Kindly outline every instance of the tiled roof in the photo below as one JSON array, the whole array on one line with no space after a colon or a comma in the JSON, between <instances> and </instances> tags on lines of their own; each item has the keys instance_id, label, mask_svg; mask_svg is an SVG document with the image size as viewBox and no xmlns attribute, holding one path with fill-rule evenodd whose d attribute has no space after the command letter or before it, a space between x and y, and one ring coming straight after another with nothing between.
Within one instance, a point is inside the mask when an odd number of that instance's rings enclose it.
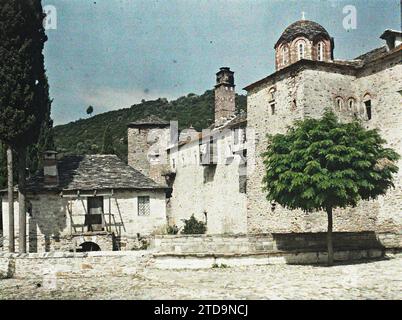
<instances>
[{"instance_id":1,"label":"tiled roof","mask_svg":"<svg viewBox=\"0 0 402 320\"><path fill-rule=\"evenodd\" d=\"M387 50L386 46L382 46L382 47L377 48L363 54L355 58L357 60L361 60L365 63L367 63L376 59L384 55L385 54L387 54Z\"/></svg>"},{"instance_id":2,"label":"tiled roof","mask_svg":"<svg viewBox=\"0 0 402 320\"><path fill-rule=\"evenodd\" d=\"M27 190L35 192L46 190L58 190L62 191L73 190L130 189L163 189L167 187L157 183L126 164L114 155L84 155L80 156L66 156L58 161L58 166L59 182L57 187L45 187L43 181L43 171L27 181Z\"/></svg>"},{"instance_id":3,"label":"tiled roof","mask_svg":"<svg viewBox=\"0 0 402 320\"><path fill-rule=\"evenodd\" d=\"M316 37L320 35L325 37L329 39L330 37L326 29L319 24L315 22L307 20L299 20L288 26L282 34L279 39L275 45L275 49L281 42L289 42L301 35L306 36L309 40L313 40Z\"/></svg>"}]
</instances>

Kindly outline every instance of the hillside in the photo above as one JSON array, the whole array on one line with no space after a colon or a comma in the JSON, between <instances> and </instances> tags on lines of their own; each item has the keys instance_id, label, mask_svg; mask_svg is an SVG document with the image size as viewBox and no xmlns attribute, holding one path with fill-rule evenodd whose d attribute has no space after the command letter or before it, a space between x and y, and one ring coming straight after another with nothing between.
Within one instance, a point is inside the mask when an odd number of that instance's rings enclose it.
<instances>
[{"instance_id":1,"label":"hillside","mask_svg":"<svg viewBox=\"0 0 402 320\"><path fill-rule=\"evenodd\" d=\"M192 125L195 129L200 130L209 126L213 122L214 116L214 93L211 89L200 95L192 94L170 101L164 99L160 99L152 101L145 101L127 108L100 114L86 119L82 119L65 125L56 126L54 129L54 137L57 151L67 154L92 154L101 153L105 128L109 125L115 152L121 159L126 160L127 156L127 124L150 115L156 115L161 118L167 120L178 120L180 129L186 128ZM246 110L246 97L241 95L236 95L236 103L239 110Z\"/></svg>"}]
</instances>

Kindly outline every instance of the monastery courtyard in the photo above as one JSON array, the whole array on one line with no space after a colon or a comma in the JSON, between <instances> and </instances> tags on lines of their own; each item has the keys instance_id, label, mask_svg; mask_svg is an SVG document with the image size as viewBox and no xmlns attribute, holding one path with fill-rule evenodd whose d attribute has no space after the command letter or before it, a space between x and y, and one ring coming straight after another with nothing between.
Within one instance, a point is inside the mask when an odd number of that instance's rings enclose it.
<instances>
[{"instance_id":1,"label":"monastery courtyard","mask_svg":"<svg viewBox=\"0 0 402 320\"><path fill-rule=\"evenodd\" d=\"M277 265L219 268L199 270L162 270L147 268L133 276L115 277L108 276L91 278L79 278L57 279L55 291L44 285L42 279L10 279L0 280L0 299L157 299L400 299L402 295L402 254L389 255L387 259L369 262L334 266L330 268L315 266Z\"/></svg>"}]
</instances>

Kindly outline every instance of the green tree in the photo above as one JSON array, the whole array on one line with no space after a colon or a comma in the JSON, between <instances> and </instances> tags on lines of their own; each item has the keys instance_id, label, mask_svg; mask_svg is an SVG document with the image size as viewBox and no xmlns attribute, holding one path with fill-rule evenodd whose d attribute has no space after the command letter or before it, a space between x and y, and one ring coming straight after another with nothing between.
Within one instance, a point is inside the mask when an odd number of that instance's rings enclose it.
<instances>
[{"instance_id":1,"label":"green tree","mask_svg":"<svg viewBox=\"0 0 402 320\"><path fill-rule=\"evenodd\" d=\"M377 130L366 130L357 121L350 123L341 123L332 112L327 111L321 119L307 119L303 121L296 122L294 127L288 129L287 133L270 136L267 150L264 154L264 164L266 168L266 173L263 181L268 200L275 201L281 205L290 209L301 209L307 212L322 210L326 211L328 218L327 244L328 248L328 264L333 265L332 222L333 209L357 205L360 200L374 199L386 193L387 189L393 186L393 175L399 170L395 163L399 156L394 150L384 147L385 142Z\"/></svg>"},{"instance_id":2,"label":"green tree","mask_svg":"<svg viewBox=\"0 0 402 320\"><path fill-rule=\"evenodd\" d=\"M44 14L40 0L2 0L0 12L0 138L9 148L16 151L18 162L18 190L19 212L19 252L26 252L26 215L25 192L25 178L27 147L37 142L45 118L49 100L45 73L43 52L44 44L47 39L43 25ZM9 176L13 173L8 172Z\"/></svg>"},{"instance_id":3,"label":"green tree","mask_svg":"<svg viewBox=\"0 0 402 320\"><path fill-rule=\"evenodd\" d=\"M115 150L114 149L112 132L111 131L110 126L107 126L104 131L103 138L102 150L101 153L104 154L115 154Z\"/></svg>"},{"instance_id":4,"label":"green tree","mask_svg":"<svg viewBox=\"0 0 402 320\"><path fill-rule=\"evenodd\" d=\"M86 113L90 116L91 116L94 110L95 109L91 106L89 106L86 111Z\"/></svg>"}]
</instances>

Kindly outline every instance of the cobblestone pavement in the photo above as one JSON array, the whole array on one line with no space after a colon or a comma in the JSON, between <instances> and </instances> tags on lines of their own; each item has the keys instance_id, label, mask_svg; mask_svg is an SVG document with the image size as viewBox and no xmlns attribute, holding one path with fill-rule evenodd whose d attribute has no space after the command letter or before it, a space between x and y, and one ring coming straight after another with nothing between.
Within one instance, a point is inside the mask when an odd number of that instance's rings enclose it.
<instances>
[{"instance_id":1,"label":"cobblestone pavement","mask_svg":"<svg viewBox=\"0 0 402 320\"><path fill-rule=\"evenodd\" d=\"M43 286L42 280L31 280L12 279L0 280L0 299L402 299L402 255L398 255L392 259L348 265L338 265L330 268L315 266L273 265L208 269L202 270L167 270L147 269L134 276L57 279L56 290L50 290L47 286Z\"/></svg>"}]
</instances>

